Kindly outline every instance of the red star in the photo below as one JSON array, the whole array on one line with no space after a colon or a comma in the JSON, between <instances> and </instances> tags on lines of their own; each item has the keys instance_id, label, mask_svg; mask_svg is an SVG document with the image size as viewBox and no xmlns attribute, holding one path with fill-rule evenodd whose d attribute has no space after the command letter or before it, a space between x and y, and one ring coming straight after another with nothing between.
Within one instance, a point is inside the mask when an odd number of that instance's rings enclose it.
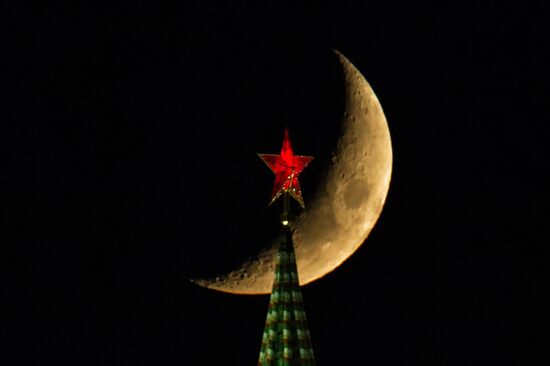
<instances>
[{"instance_id":1,"label":"red star","mask_svg":"<svg viewBox=\"0 0 550 366\"><path fill-rule=\"evenodd\" d=\"M284 192L288 192L295 199L299 202L302 207L304 206L300 185L297 177L314 157L308 156L295 156L291 144L288 134L288 130L285 130L284 138L281 150L280 155L268 154L258 154L260 157L275 174L275 181L273 187L271 204Z\"/></svg>"}]
</instances>

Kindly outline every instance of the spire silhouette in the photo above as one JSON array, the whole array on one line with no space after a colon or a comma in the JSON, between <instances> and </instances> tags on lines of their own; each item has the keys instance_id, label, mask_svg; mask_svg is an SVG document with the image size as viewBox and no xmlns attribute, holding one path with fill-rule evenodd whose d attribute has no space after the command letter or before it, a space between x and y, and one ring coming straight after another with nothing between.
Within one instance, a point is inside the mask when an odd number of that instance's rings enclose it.
<instances>
[{"instance_id":1,"label":"spire silhouette","mask_svg":"<svg viewBox=\"0 0 550 366\"><path fill-rule=\"evenodd\" d=\"M258 366L311 366L315 365L309 330L303 304L301 290L299 284L293 241L290 226L283 223L282 235L279 245L276 261L274 281L262 341Z\"/></svg>"}]
</instances>

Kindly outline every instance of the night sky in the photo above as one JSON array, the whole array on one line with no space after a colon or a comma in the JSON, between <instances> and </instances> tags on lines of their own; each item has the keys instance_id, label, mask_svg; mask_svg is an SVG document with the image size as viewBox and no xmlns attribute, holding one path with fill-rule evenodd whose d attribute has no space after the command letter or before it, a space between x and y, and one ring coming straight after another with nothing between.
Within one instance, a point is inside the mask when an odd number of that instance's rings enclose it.
<instances>
[{"instance_id":1,"label":"night sky","mask_svg":"<svg viewBox=\"0 0 550 366\"><path fill-rule=\"evenodd\" d=\"M354 4L257 7L238 2L223 7L177 3L122 3L25 6L21 1L2 5L2 87L6 93L0 105L0 244L8 266L2 266L1 301L8 308L2 312L0 365L254 365L257 361L269 296L233 296L196 287L188 279L223 274L268 245L277 233L279 206L267 207L274 178L255 153L279 153L284 128L288 126L296 153L317 157L300 177L307 206L337 136L344 105L342 76L333 49L341 51L366 77L380 100L388 119L394 154L392 182L382 215L365 244L334 272L302 289L317 365L532 365L540 363L542 275L548 208L542 199L548 162L543 159L549 121L539 113L550 101L549 2L540 0L528 8L461 2L437 7L384 2Z\"/></svg>"}]
</instances>

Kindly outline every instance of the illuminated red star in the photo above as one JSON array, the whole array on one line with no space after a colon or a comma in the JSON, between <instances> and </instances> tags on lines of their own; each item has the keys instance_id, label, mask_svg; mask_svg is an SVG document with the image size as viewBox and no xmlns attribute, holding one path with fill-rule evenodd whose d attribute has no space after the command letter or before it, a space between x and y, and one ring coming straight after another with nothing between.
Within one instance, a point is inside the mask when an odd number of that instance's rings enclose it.
<instances>
[{"instance_id":1,"label":"illuminated red star","mask_svg":"<svg viewBox=\"0 0 550 366\"><path fill-rule=\"evenodd\" d=\"M285 130L283 142L280 155L268 154L258 154L260 157L275 174L275 181L273 186L271 204L284 192L288 192L291 196L299 202L302 207L304 206L300 185L297 177L314 157L308 156L295 156L291 144L288 134L288 130Z\"/></svg>"}]
</instances>

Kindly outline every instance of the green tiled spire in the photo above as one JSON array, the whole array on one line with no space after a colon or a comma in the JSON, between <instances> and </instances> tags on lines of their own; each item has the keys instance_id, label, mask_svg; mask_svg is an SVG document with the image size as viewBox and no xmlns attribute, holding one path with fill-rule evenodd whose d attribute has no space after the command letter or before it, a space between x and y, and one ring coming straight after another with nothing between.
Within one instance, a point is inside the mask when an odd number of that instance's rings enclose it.
<instances>
[{"instance_id":1,"label":"green tiled spire","mask_svg":"<svg viewBox=\"0 0 550 366\"><path fill-rule=\"evenodd\" d=\"M299 285L297 269L291 231L287 224L283 231L276 260L275 275L261 347L258 366L292 366L296 365L305 366L315 365L308 326L302 300L301 290Z\"/></svg>"}]
</instances>

